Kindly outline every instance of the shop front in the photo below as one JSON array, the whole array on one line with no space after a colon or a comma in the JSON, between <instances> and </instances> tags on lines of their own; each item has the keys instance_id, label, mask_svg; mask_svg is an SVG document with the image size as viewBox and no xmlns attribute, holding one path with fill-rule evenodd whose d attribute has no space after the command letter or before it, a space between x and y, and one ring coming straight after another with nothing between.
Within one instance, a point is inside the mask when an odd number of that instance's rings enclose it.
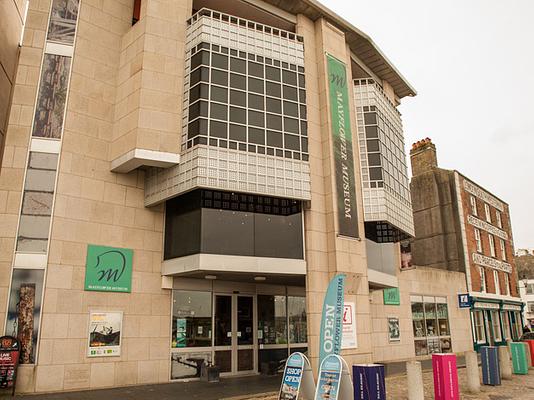
<instances>
[{"instance_id":1,"label":"shop front","mask_svg":"<svg viewBox=\"0 0 534 400\"><path fill-rule=\"evenodd\" d=\"M478 351L481 346L495 346L506 345L507 341L518 341L522 334L522 325L521 314L522 306L518 303L511 303L500 300L471 298L471 315L474 343L474 349Z\"/></svg>"},{"instance_id":2,"label":"shop front","mask_svg":"<svg viewBox=\"0 0 534 400\"><path fill-rule=\"evenodd\" d=\"M199 378L203 363L217 365L222 376L232 376L262 373L271 374L278 372L291 352L307 350L305 294L304 287L248 283L206 279L175 278L173 292L171 362L171 380L178 380Z\"/></svg>"}]
</instances>

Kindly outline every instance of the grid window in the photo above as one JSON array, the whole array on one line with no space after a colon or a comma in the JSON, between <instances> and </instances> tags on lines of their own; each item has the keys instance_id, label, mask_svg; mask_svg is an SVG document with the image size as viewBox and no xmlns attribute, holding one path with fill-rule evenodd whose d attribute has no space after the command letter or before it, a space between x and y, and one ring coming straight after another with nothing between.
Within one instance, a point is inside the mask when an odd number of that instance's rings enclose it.
<instances>
[{"instance_id":1,"label":"grid window","mask_svg":"<svg viewBox=\"0 0 534 400\"><path fill-rule=\"evenodd\" d=\"M304 138L307 134L304 68L291 64L258 56L254 54L202 43L191 49L189 85L189 95L186 99L189 111L187 128L186 147L206 143L210 145L307 161L308 141Z\"/></svg>"}]
</instances>

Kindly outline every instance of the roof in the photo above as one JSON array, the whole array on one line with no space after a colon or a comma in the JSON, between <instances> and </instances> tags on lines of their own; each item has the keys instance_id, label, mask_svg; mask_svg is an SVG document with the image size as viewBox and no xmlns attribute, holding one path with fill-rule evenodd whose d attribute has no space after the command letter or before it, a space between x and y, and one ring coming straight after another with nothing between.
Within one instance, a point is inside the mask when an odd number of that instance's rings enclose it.
<instances>
[{"instance_id":1,"label":"roof","mask_svg":"<svg viewBox=\"0 0 534 400\"><path fill-rule=\"evenodd\" d=\"M407 96L415 96L417 92L388 59L370 37L347 21L317 1L315 0L301 0L297 1L279 0L263 0L266 2L283 10L293 14L302 14L314 21L322 17L326 19L332 24L345 33L346 40L352 52L381 79L387 81L393 88L397 96L400 98Z\"/></svg>"}]
</instances>

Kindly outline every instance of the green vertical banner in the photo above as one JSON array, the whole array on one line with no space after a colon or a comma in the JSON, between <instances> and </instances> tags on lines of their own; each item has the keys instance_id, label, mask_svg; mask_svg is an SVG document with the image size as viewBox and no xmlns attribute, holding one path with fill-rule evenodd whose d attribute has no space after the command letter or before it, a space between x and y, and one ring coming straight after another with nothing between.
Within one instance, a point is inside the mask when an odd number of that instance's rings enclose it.
<instances>
[{"instance_id":1,"label":"green vertical banner","mask_svg":"<svg viewBox=\"0 0 534 400\"><path fill-rule=\"evenodd\" d=\"M320 355L319 362L320 366L325 357L331 354L339 355L341 350L343 329L342 325L344 305L344 298L345 274L337 274L330 282L326 292L323 305L320 335Z\"/></svg>"},{"instance_id":2,"label":"green vertical banner","mask_svg":"<svg viewBox=\"0 0 534 400\"><path fill-rule=\"evenodd\" d=\"M335 166L334 177L336 181L336 198L338 217L338 235L356 238L359 237L358 226L356 193L355 188L355 176L350 119L348 82L345 64L333 57L327 54L327 63L330 107Z\"/></svg>"}]
</instances>

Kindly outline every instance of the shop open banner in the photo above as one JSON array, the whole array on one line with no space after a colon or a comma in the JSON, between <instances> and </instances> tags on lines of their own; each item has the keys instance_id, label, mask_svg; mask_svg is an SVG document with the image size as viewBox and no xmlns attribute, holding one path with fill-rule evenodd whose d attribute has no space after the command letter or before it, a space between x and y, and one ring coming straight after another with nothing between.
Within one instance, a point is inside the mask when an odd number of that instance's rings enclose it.
<instances>
[{"instance_id":1,"label":"shop open banner","mask_svg":"<svg viewBox=\"0 0 534 400\"><path fill-rule=\"evenodd\" d=\"M324 298L321 323L320 340L320 355L319 362L321 363L324 358L331 354L340 355L343 335L343 326L344 296L345 274L337 274L330 282Z\"/></svg>"},{"instance_id":2,"label":"shop open banner","mask_svg":"<svg viewBox=\"0 0 534 400\"><path fill-rule=\"evenodd\" d=\"M336 189L336 197L338 220L338 235L356 238L359 236L358 228L357 205L355 187L355 178L351 127L350 123L349 100L348 84L345 64L333 57L327 54L329 96L334 154Z\"/></svg>"}]
</instances>

